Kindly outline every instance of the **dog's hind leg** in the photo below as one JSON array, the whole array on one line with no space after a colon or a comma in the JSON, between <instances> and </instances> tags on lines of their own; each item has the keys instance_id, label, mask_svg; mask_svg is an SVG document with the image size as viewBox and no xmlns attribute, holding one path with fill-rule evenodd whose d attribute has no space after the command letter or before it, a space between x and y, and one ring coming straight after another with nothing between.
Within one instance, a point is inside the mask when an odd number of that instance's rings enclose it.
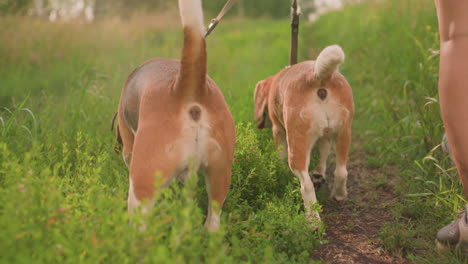
<instances>
[{"instance_id":1,"label":"dog's hind leg","mask_svg":"<svg viewBox=\"0 0 468 264\"><path fill-rule=\"evenodd\" d=\"M331 144L329 139L327 138L321 138L317 143L317 144L319 148L320 155L319 162L317 166L313 171L313 179L314 183L318 185L317 188L325 182L326 174L327 159L329 155L330 151Z\"/></svg>"},{"instance_id":2,"label":"dog's hind leg","mask_svg":"<svg viewBox=\"0 0 468 264\"><path fill-rule=\"evenodd\" d=\"M286 133L283 128L278 127L277 125L273 125L273 129L272 127L273 132L273 136L278 152L279 157L284 160L285 159L287 158L288 148L286 137Z\"/></svg>"},{"instance_id":3,"label":"dog's hind leg","mask_svg":"<svg viewBox=\"0 0 468 264\"><path fill-rule=\"evenodd\" d=\"M126 166L130 169L132 154L134 143L134 135L130 128L127 125L123 119L119 114L119 118L117 127L119 135L122 141L123 148L122 149L122 156ZM131 213L135 210L135 208L139 206L139 203L136 197L131 177L129 177L129 182L128 205L128 212Z\"/></svg>"},{"instance_id":4,"label":"dog's hind leg","mask_svg":"<svg viewBox=\"0 0 468 264\"><path fill-rule=\"evenodd\" d=\"M151 210L153 204L155 191L159 190L167 186L173 178L176 172L177 166L181 152L178 146L173 134L161 134L158 127L142 127L136 132L131 164L130 165L130 181L128 201L128 209L131 214L138 206L144 214Z\"/></svg>"},{"instance_id":5,"label":"dog's hind leg","mask_svg":"<svg viewBox=\"0 0 468 264\"><path fill-rule=\"evenodd\" d=\"M118 125L117 127L119 135L122 141L123 148L122 149L122 153L123 159L128 168L130 168L130 165L132 154L134 142L134 135L130 128L128 126L123 119L122 120L119 115Z\"/></svg>"},{"instance_id":6,"label":"dog's hind leg","mask_svg":"<svg viewBox=\"0 0 468 264\"><path fill-rule=\"evenodd\" d=\"M346 168L348 155L351 139L351 130L349 126L345 126L339 133L337 138L336 147L336 164L334 184L331 193L331 197L339 201L345 200L347 197L347 179L348 173Z\"/></svg>"},{"instance_id":7,"label":"dog's hind leg","mask_svg":"<svg viewBox=\"0 0 468 264\"><path fill-rule=\"evenodd\" d=\"M304 203L306 216L309 220L313 220L312 215L311 205L316 204L317 201L314 186L308 172L308 168L310 160L310 152L318 137L311 137L310 134L304 133L302 131L296 130L288 132L287 136L288 142L288 159L290 168L296 177L298 177L301 185L301 192ZM314 214L315 218L320 221L319 213L315 210Z\"/></svg>"},{"instance_id":8,"label":"dog's hind leg","mask_svg":"<svg viewBox=\"0 0 468 264\"><path fill-rule=\"evenodd\" d=\"M220 225L220 217L222 209L223 204L228 192L231 180L231 166L229 162L218 162L213 162L207 167L206 174L206 185L208 196L209 201L207 219L206 217L205 227L211 232L217 231Z\"/></svg>"},{"instance_id":9,"label":"dog's hind leg","mask_svg":"<svg viewBox=\"0 0 468 264\"><path fill-rule=\"evenodd\" d=\"M136 198L135 190L133 184L131 177L129 181L129 182L128 203L128 212L130 213L134 213L137 208L141 205L141 201ZM148 202L148 204L144 204L146 205L141 208L143 214L148 213L152 206L152 202Z\"/></svg>"}]
</instances>

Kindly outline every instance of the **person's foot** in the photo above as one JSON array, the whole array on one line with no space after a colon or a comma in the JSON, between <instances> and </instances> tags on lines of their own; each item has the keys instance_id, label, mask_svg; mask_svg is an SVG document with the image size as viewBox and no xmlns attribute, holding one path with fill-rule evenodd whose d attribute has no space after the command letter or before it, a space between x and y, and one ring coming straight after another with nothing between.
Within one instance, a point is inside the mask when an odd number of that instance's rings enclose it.
<instances>
[{"instance_id":1,"label":"person's foot","mask_svg":"<svg viewBox=\"0 0 468 264\"><path fill-rule=\"evenodd\" d=\"M439 250L446 250L454 248L461 253L461 255L468 257L468 204L467 204L464 212L460 213L455 220L446 226L439 230L436 236L436 245Z\"/></svg>"}]
</instances>

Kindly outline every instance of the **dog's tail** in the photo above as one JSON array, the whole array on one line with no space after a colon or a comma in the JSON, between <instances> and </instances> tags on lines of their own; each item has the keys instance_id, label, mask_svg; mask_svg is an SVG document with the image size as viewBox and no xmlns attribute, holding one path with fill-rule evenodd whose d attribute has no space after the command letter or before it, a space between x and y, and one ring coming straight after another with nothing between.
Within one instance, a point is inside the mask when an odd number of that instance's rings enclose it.
<instances>
[{"instance_id":1,"label":"dog's tail","mask_svg":"<svg viewBox=\"0 0 468 264\"><path fill-rule=\"evenodd\" d=\"M184 42L182 51L181 64L176 86L176 90L181 93L182 97L193 100L197 98L204 91L205 87L207 68L206 48L204 35L205 31L203 20L203 14L201 0L179 0L179 9L183 27L184 35Z\"/></svg>"},{"instance_id":2,"label":"dog's tail","mask_svg":"<svg viewBox=\"0 0 468 264\"><path fill-rule=\"evenodd\" d=\"M326 80L331 77L334 72L338 70L339 65L342 64L345 58L345 55L341 47L337 45L333 45L325 48L318 56L315 63L315 77L320 80Z\"/></svg>"}]
</instances>

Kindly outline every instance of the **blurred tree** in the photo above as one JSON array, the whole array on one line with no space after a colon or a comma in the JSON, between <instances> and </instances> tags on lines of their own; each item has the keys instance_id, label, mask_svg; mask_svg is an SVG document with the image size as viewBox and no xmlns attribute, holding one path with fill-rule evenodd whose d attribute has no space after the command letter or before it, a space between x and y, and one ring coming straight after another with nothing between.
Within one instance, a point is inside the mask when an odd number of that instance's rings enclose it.
<instances>
[{"instance_id":1,"label":"blurred tree","mask_svg":"<svg viewBox=\"0 0 468 264\"><path fill-rule=\"evenodd\" d=\"M244 0L238 0L238 16L242 18L245 17L245 9Z\"/></svg>"},{"instance_id":2,"label":"blurred tree","mask_svg":"<svg viewBox=\"0 0 468 264\"><path fill-rule=\"evenodd\" d=\"M45 15L45 11L44 0L34 0L35 8L35 14L39 17L43 17Z\"/></svg>"},{"instance_id":3,"label":"blurred tree","mask_svg":"<svg viewBox=\"0 0 468 264\"><path fill-rule=\"evenodd\" d=\"M237 10L237 15L243 16L244 15L250 17L257 17L261 16L277 18L284 18L289 16L291 3L290 0L257 0L253 1L243 0L239 0L235 7ZM227 0L212 0L210 1L204 1L203 3L206 10L212 14L219 12ZM230 13L230 15L236 15L235 11Z\"/></svg>"},{"instance_id":4,"label":"blurred tree","mask_svg":"<svg viewBox=\"0 0 468 264\"><path fill-rule=\"evenodd\" d=\"M177 1L159 0L140 0L136 1L132 0L95 0L95 12L96 18L100 18L104 16L111 16L118 15L123 18L126 19L130 18L133 13L138 12L145 12L164 11L176 7Z\"/></svg>"},{"instance_id":5,"label":"blurred tree","mask_svg":"<svg viewBox=\"0 0 468 264\"><path fill-rule=\"evenodd\" d=\"M103 0L94 0L94 14L95 20L100 20L104 16L105 10L105 1Z\"/></svg>"},{"instance_id":6,"label":"blurred tree","mask_svg":"<svg viewBox=\"0 0 468 264\"><path fill-rule=\"evenodd\" d=\"M133 12L157 12L176 9L177 1L173 0L76 0L0 0L0 14L26 14L29 8L35 14L39 16L49 16L57 13L60 8L64 14L70 10L65 10L63 6L75 6L84 4L90 14L85 15L98 20L103 17L119 15L123 18L129 18ZM290 13L291 0L238 0L232 11L227 14L231 16L250 17L254 18L261 17L284 18L288 17ZM216 15L221 9L227 0L205 0L203 3L207 18ZM312 6L315 0L299 0L302 5L306 8Z\"/></svg>"},{"instance_id":7,"label":"blurred tree","mask_svg":"<svg viewBox=\"0 0 468 264\"><path fill-rule=\"evenodd\" d=\"M0 13L1 15L10 14L26 14L27 10L31 5L32 0L0 0Z\"/></svg>"}]
</instances>

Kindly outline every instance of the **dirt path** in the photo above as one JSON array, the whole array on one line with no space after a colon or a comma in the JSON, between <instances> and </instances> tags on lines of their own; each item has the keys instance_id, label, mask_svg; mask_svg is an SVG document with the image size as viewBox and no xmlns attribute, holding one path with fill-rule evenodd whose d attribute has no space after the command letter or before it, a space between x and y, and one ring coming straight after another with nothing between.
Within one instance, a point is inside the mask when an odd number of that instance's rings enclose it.
<instances>
[{"instance_id":1,"label":"dirt path","mask_svg":"<svg viewBox=\"0 0 468 264\"><path fill-rule=\"evenodd\" d=\"M326 235L324 239L330 242L320 246L314 253L312 257L316 260L321 260L327 263L367 264L368 263L410 263L407 259L395 257L384 251L378 239L378 233L385 223L393 220L391 208L394 203L398 201L398 197L394 192L394 187L399 180L398 167L373 168L366 164L366 153L358 149L351 152L348 168L348 190L349 200L339 203L330 199L324 199L322 216L322 220L326 223ZM327 176L333 175L334 167L327 172Z\"/></svg>"}]
</instances>

